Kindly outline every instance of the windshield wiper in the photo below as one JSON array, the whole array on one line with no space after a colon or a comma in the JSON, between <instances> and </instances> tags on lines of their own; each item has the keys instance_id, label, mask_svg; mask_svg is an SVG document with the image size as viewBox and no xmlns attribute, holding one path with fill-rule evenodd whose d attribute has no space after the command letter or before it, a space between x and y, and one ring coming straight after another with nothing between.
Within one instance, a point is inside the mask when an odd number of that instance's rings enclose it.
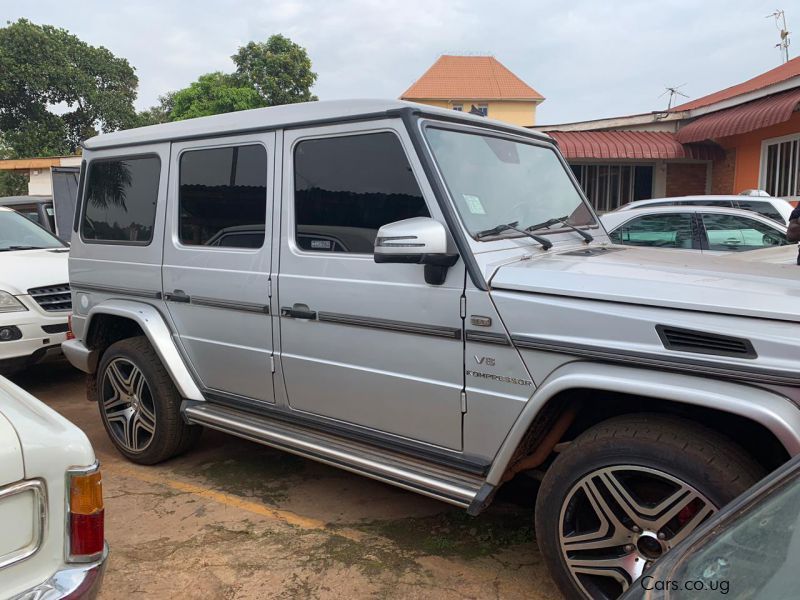
<instances>
[{"instance_id":1,"label":"windshield wiper","mask_svg":"<svg viewBox=\"0 0 800 600\"><path fill-rule=\"evenodd\" d=\"M587 232L576 227L568 222L569 216L565 216L560 218L553 218L538 224L526 227L526 231L531 231L544 228L548 228L556 224L561 224L571 229L580 235L588 243L593 241L593 236Z\"/></svg>"},{"instance_id":2,"label":"windshield wiper","mask_svg":"<svg viewBox=\"0 0 800 600\"><path fill-rule=\"evenodd\" d=\"M44 249L41 247L25 245L12 245L4 248L0 248L0 251L8 251L25 250L40 249Z\"/></svg>"},{"instance_id":3,"label":"windshield wiper","mask_svg":"<svg viewBox=\"0 0 800 600\"><path fill-rule=\"evenodd\" d=\"M552 242L546 238L534 234L529 231L517 227L519 221L515 221L510 223L498 225L492 228L481 231L476 234L476 238L479 239L499 234L505 231L512 230L523 234L541 244L544 250L549 250L552 246Z\"/></svg>"}]
</instances>

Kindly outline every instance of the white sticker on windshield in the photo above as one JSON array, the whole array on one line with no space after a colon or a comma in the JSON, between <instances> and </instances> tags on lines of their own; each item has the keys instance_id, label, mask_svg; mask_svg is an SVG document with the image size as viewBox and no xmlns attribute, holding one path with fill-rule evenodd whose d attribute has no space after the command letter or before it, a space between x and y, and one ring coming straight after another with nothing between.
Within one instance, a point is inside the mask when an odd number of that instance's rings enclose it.
<instances>
[{"instance_id":1,"label":"white sticker on windshield","mask_svg":"<svg viewBox=\"0 0 800 600\"><path fill-rule=\"evenodd\" d=\"M482 215L487 214L478 196L466 194L461 194L465 201L468 209L471 214L478 214Z\"/></svg>"}]
</instances>

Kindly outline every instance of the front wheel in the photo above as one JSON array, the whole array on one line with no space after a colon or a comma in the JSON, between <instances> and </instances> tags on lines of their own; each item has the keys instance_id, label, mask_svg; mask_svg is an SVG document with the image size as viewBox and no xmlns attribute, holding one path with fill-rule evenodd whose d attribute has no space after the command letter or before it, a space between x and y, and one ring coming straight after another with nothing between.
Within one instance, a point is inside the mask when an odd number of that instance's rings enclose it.
<instances>
[{"instance_id":1,"label":"front wheel","mask_svg":"<svg viewBox=\"0 0 800 600\"><path fill-rule=\"evenodd\" d=\"M199 436L202 429L198 426L191 426L185 423L180 412L181 398L169 375L146 337L140 336L119 341L111 345L103 355L96 375L94 395L97 399L104 427L118 451L132 461L141 464L155 464L185 451Z\"/></svg>"},{"instance_id":2,"label":"front wheel","mask_svg":"<svg viewBox=\"0 0 800 600\"><path fill-rule=\"evenodd\" d=\"M686 537L710 516L761 478L764 471L742 449L726 438L691 421L660 415L629 415L611 419L595 426L583 433L558 456L544 478L537 498L535 520L537 539L554 580L567 598L615 599L667 551Z\"/></svg>"}]
</instances>

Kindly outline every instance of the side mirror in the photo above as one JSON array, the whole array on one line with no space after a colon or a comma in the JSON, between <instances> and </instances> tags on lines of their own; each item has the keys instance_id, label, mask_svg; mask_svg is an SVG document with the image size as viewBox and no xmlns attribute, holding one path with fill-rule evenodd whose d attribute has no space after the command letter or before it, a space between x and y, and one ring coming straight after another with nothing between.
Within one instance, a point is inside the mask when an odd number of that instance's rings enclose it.
<instances>
[{"instance_id":1,"label":"side mirror","mask_svg":"<svg viewBox=\"0 0 800 600\"><path fill-rule=\"evenodd\" d=\"M416 217L387 224L379 228L374 247L374 259L376 263L408 263L425 265L425 281L432 285L441 285L444 281L448 268L457 262L458 254L447 254L447 234L444 226L436 220L426 217Z\"/></svg>"}]
</instances>

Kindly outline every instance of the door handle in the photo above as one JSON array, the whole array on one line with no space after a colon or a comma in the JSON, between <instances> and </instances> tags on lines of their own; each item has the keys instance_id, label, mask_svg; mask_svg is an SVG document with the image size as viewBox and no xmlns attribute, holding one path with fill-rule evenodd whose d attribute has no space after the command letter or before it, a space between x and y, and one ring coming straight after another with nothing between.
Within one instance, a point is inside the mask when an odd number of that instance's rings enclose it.
<instances>
[{"instance_id":1,"label":"door handle","mask_svg":"<svg viewBox=\"0 0 800 600\"><path fill-rule=\"evenodd\" d=\"M281 316L300 319L316 320L317 315L316 311L310 310L308 306L304 304L295 304L291 307L281 307Z\"/></svg>"},{"instance_id":2,"label":"door handle","mask_svg":"<svg viewBox=\"0 0 800 600\"><path fill-rule=\"evenodd\" d=\"M177 290L177 289L170 293L165 293L164 296L165 300L175 302L186 303L190 303L191 299L189 295L182 290Z\"/></svg>"}]
</instances>

